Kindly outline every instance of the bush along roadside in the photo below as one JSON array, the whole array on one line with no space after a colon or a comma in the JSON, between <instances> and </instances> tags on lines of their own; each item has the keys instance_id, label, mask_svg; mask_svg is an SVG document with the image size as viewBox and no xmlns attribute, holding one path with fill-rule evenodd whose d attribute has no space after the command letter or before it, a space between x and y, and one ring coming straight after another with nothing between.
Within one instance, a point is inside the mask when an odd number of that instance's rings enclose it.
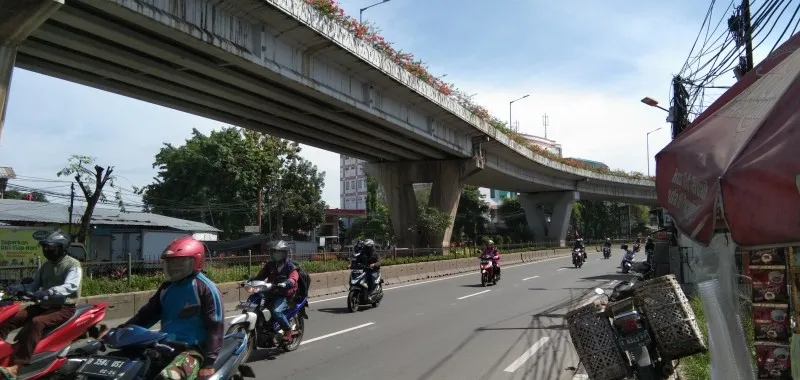
<instances>
[{"instance_id":1,"label":"bush along roadside","mask_svg":"<svg viewBox=\"0 0 800 380\"><path fill-rule=\"evenodd\" d=\"M151 275L131 275L124 278L91 278L84 276L82 287L82 297L154 290L164 281L163 275L158 273ZM217 283L233 282L245 280L254 276L262 268L262 264L254 264L218 266L213 264L207 266L205 272L208 277ZM382 266L386 266L434 261L450 260L476 257L475 252L470 250L454 250L446 256L438 255L407 257L385 257L381 259ZM302 261L297 263L306 273L321 273L348 269L349 264L348 260L328 260L326 261ZM526 248L521 248L502 251L503 254L549 250L551 251L555 248L542 248L538 249ZM587 250L592 251L592 247L587 247Z\"/></svg>"}]
</instances>

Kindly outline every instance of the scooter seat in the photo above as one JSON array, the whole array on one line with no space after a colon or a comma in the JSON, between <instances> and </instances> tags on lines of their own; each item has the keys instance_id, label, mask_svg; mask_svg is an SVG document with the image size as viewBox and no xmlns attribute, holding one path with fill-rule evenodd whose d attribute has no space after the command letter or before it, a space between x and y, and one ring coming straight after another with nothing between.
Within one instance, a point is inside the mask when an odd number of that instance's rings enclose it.
<instances>
[{"instance_id":1,"label":"scooter seat","mask_svg":"<svg viewBox=\"0 0 800 380\"><path fill-rule=\"evenodd\" d=\"M80 305L76 305L76 309L72 317L60 325L49 329L45 329L43 336L51 335L51 334L72 322L73 321L90 310L95 306L91 304L82 304Z\"/></svg>"},{"instance_id":2,"label":"scooter seat","mask_svg":"<svg viewBox=\"0 0 800 380\"><path fill-rule=\"evenodd\" d=\"M240 345L242 341L240 338L235 338L231 337L227 338L223 341L223 345L218 354L218 358L215 362L214 369L216 370L220 370L234 354L236 350Z\"/></svg>"}]
</instances>

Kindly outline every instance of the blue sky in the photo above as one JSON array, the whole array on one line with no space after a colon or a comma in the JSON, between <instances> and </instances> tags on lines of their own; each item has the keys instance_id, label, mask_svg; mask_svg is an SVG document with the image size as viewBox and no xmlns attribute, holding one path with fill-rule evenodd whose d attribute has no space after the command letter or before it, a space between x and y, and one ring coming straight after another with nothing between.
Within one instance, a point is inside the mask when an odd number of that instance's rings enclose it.
<instances>
[{"instance_id":1,"label":"blue sky","mask_svg":"<svg viewBox=\"0 0 800 380\"><path fill-rule=\"evenodd\" d=\"M491 2L472 0L393 0L364 12L364 18L379 26L384 37L428 63L433 74L448 74L446 78L468 93L477 93L476 100L502 119L508 119L508 101L528 93L532 96L514 105L514 119L520 122L521 132L542 135L541 114L549 114L548 137L562 143L564 154L606 162L610 167L647 172L645 132L664 126L650 137L651 156L670 141L664 111L642 105L639 100L646 95L667 103L670 76L681 69L709 4L696 0L657 2L621 0L615 2L530 0L506 0ZM29 178L53 178L72 153L95 156L102 165L114 165L124 188L148 184L155 173L150 164L164 142L180 144L194 127L206 133L221 123L19 69L14 74L5 126L0 142L0 166L12 166L23 179L13 182L24 186L45 187L54 191L68 192L68 184L37 181ZM338 154L306 146L303 154L327 174L323 198L332 207L339 207ZM359 8L372 4L374 0L346 0L341 3L348 13L357 17Z\"/></svg>"}]
</instances>

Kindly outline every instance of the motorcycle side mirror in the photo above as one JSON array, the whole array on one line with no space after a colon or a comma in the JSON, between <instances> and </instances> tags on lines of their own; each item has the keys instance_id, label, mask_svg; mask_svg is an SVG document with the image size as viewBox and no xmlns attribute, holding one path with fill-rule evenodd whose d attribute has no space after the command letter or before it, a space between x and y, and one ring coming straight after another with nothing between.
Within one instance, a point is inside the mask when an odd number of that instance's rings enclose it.
<instances>
[{"instance_id":1,"label":"motorcycle side mirror","mask_svg":"<svg viewBox=\"0 0 800 380\"><path fill-rule=\"evenodd\" d=\"M27 278L23 278L20 283L24 285L30 284L34 282L34 279L31 277L25 277Z\"/></svg>"},{"instance_id":2,"label":"motorcycle side mirror","mask_svg":"<svg viewBox=\"0 0 800 380\"><path fill-rule=\"evenodd\" d=\"M594 291L597 295L605 295L605 291L603 289L599 288L595 288Z\"/></svg>"}]
</instances>

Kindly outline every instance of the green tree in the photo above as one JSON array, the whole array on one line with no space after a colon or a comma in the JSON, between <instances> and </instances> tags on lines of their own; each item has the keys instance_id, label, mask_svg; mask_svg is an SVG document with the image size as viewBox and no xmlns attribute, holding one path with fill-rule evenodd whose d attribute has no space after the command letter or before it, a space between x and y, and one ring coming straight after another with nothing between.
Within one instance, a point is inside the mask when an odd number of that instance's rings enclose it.
<instances>
[{"instance_id":1,"label":"green tree","mask_svg":"<svg viewBox=\"0 0 800 380\"><path fill-rule=\"evenodd\" d=\"M32 201L37 202L50 202L43 193L35 191L29 193L25 193L15 190L8 190L3 194L3 198L6 199L27 200L29 195L32 195Z\"/></svg>"},{"instance_id":2,"label":"green tree","mask_svg":"<svg viewBox=\"0 0 800 380\"><path fill-rule=\"evenodd\" d=\"M485 201L485 197L476 186L465 186L462 190L460 197L457 214L454 221L454 228L458 231L463 230L469 238L474 240L479 235L486 234L487 226L489 221L488 216L490 208L489 204Z\"/></svg>"},{"instance_id":3,"label":"green tree","mask_svg":"<svg viewBox=\"0 0 800 380\"><path fill-rule=\"evenodd\" d=\"M432 207L424 206L426 207L420 207L418 214L417 223L413 228L419 235L422 242L426 242L429 244L437 244L437 242L431 241L437 236L444 232L447 228L451 226L453 222L451 216Z\"/></svg>"},{"instance_id":4,"label":"green tree","mask_svg":"<svg viewBox=\"0 0 800 380\"><path fill-rule=\"evenodd\" d=\"M524 211L517 197L507 197L502 199L501 203L498 207L498 216L504 221L505 225L513 240L518 241L530 241L533 237L527 222L527 219Z\"/></svg>"},{"instance_id":5,"label":"green tree","mask_svg":"<svg viewBox=\"0 0 800 380\"><path fill-rule=\"evenodd\" d=\"M79 230L75 237L79 243L84 243L89 230L92 216L96 206L100 202L106 203L108 200L104 190L107 185L114 190L113 195L116 203L122 212L125 212L125 206L122 199L120 191L115 187L115 176L112 174L114 169L112 166L104 167L95 164L96 158L89 156L73 155L69 158L67 166L60 170L57 174L58 177L71 176L75 179L85 199L86 203L85 211L81 218L81 222Z\"/></svg>"},{"instance_id":6,"label":"green tree","mask_svg":"<svg viewBox=\"0 0 800 380\"><path fill-rule=\"evenodd\" d=\"M362 239L371 238L377 242L382 243L392 242L393 236L393 231L388 208L385 203L378 203L373 211L366 216L358 218L354 221L348 232L349 239Z\"/></svg>"},{"instance_id":7,"label":"green tree","mask_svg":"<svg viewBox=\"0 0 800 380\"><path fill-rule=\"evenodd\" d=\"M295 143L241 128L224 128L205 135L194 129L191 136L182 147L166 143L155 157L153 167L159 170L154 182L141 190L144 203L155 213L192 220L200 220L222 229L224 238L235 238L242 235L244 226L256 224L258 196L263 191L264 199L262 231L269 231L268 227L277 225L278 206L282 205L284 231L311 230L322 222L325 203L321 200L321 189L324 183L324 173L320 173L315 166L298 156L301 148Z\"/></svg>"}]
</instances>

